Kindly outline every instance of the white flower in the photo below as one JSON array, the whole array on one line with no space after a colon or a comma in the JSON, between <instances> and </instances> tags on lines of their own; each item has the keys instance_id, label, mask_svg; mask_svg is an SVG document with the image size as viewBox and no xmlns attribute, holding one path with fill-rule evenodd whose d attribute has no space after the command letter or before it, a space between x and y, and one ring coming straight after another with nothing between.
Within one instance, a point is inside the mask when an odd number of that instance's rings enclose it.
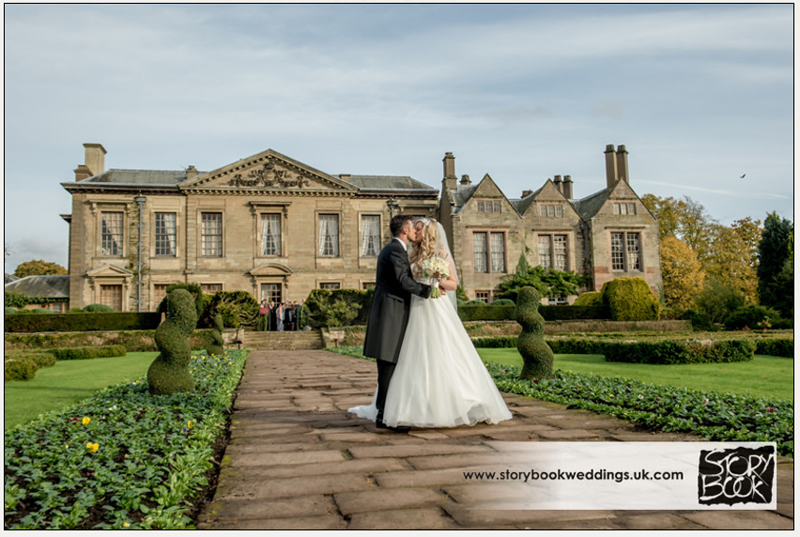
<instances>
[{"instance_id":1,"label":"white flower","mask_svg":"<svg viewBox=\"0 0 800 537\"><path fill-rule=\"evenodd\" d=\"M433 277L437 272L443 279L449 277L449 265L446 260L436 255L432 256L422 261L423 276L427 278Z\"/></svg>"}]
</instances>

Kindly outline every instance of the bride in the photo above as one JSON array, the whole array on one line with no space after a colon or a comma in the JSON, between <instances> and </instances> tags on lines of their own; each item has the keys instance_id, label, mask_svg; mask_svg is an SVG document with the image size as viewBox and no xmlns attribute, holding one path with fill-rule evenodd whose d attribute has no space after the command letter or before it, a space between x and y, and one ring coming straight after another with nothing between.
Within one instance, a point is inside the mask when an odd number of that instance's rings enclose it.
<instances>
[{"instance_id":1,"label":"bride","mask_svg":"<svg viewBox=\"0 0 800 537\"><path fill-rule=\"evenodd\" d=\"M396 367L387 392L383 420L388 426L451 427L485 422L494 424L512 417L462 324L457 314L455 293L458 283L456 272L443 227L433 219L422 218L416 222L417 239L409 258L414 276L417 281L443 287L447 292L443 297L426 299L415 296L411 297L409 320ZM437 255L449 264L449 274L445 279L444 274L423 275L423 261ZM377 413L374 400L372 405L355 407L348 410L361 417L375 421Z\"/></svg>"}]
</instances>

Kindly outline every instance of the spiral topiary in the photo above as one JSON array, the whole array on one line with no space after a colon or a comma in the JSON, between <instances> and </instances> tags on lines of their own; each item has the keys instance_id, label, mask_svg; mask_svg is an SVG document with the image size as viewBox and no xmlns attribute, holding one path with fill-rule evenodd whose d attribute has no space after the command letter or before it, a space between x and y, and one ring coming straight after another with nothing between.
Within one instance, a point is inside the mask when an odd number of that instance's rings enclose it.
<instances>
[{"instance_id":1,"label":"spiral topiary","mask_svg":"<svg viewBox=\"0 0 800 537\"><path fill-rule=\"evenodd\" d=\"M149 368L147 376L150 392L157 395L164 395L194 391L194 381L189 372L188 367L191 355L191 350L188 339L194 330L197 320L197 316L194 299L190 293L183 289L176 289L168 294L166 319L155 331L155 341L160 353Z\"/></svg>"},{"instance_id":2,"label":"spiral topiary","mask_svg":"<svg viewBox=\"0 0 800 537\"><path fill-rule=\"evenodd\" d=\"M216 314L213 320L213 328L211 332L212 343L207 346L207 353L209 356L214 355L222 355L224 352L224 341L222 336L223 328L223 319L221 314Z\"/></svg>"},{"instance_id":3,"label":"spiral topiary","mask_svg":"<svg viewBox=\"0 0 800 537\"><path fill-rule=\"evenodd\" d=\"M543 339L545 321L538 309L541 299L538 291L534 287L524 287L519 291L517 301L516 320L522 327L522 331L518 338L517 348L524 362L520 377L527 380L547 378L552 376L554 359L553 351Z\"/></svg>"}]
</instances>

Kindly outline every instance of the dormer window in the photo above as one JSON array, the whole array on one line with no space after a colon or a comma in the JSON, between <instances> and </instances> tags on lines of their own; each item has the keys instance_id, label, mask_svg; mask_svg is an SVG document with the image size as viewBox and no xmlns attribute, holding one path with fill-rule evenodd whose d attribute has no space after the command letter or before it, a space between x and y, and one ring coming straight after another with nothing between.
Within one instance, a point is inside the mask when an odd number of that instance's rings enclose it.
<instances>
[{"instance_id":1,"label":"dormer window","mask_svg":"<svg viewBox=\"0 0 800 537\"><path fill-rule=\"evenodd\" d=\"M614 203L614 215L636 215L636 207L635 203Z\"/></svg>"},{"instance_id":2,"label":"dormer window","mask_svg":"<svg viewBox=\"0 0 800 537\"><path fill-rule=\"evenodd\" d=\"M563 207L559 204L548 204L544 205L540 205L540 217L552 217L561 218L563 215Z\"/></svg>"},{"instance_id":3,"label":"dormer window","mask_svg":"<svg viewBox=\"0 0 800 537\"><path fill-rule=\"evenodd\" d=\"M494 213L501 213L501 204L500 200L482 199L476 199L477 207L477 212Z\"/></svg>"}]
</instances>

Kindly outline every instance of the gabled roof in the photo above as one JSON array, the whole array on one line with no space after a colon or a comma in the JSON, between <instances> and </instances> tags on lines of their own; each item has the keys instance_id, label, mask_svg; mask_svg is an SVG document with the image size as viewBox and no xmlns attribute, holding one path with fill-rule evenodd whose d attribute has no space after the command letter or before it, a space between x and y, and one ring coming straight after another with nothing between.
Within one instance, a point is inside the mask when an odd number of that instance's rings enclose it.
<instances>
[{"instance_id":1,"label":"gabled roof","mask_svg":"<svg viewBox=\"0 0 800 537\"><path fill-rule=\"evenodd\" d=\"M544 185L538 189L527 196L518 200L516 207L517 211L520 215L524 214L544 187Z\"/></svg>"},{"instance_id":2,"label":"gabled roof","mask_svg":"<svg viewBox=\"0 0 800 537\"><path fill-rule=\"evenodd\" d=\"M8 273L4 273L4 280L5 278L4 284L7 284L11 282L19 280L20 278Z\"/></svg>"},{"instance_id":3,"label":"gabled roof","mask_svg":"<svg viewBox=\"0 0 800 537\"><path fill-rule=\"evenodd\" d=\"M579 200L570 200L578 213L584 221L587 221L596 215L608 198L611 191L607 188Z\"/></svg>"},{"instance_id":4,"label":"gabled roof","mask_svg":"<svg viewBox=\"0 0 800 537\"><path fill-rule=\"evenodd\" d=\"M5 291L12 291L21 293L31 298L51 298L58 299L69 298L69 275L35 275L19 279L10 283L5 284Z\"/></svg>"},{"instance_id":5,"label":"gabled roof","mask_svg":"<svg viewBox=\"0 0 800 537\"><path fill-rule=\"evenodd\" d=\"M458 213L472 197L479 185L459 186L457 189L448 191L454 203L454 213Z\"/></svg>"}]
</instances>

